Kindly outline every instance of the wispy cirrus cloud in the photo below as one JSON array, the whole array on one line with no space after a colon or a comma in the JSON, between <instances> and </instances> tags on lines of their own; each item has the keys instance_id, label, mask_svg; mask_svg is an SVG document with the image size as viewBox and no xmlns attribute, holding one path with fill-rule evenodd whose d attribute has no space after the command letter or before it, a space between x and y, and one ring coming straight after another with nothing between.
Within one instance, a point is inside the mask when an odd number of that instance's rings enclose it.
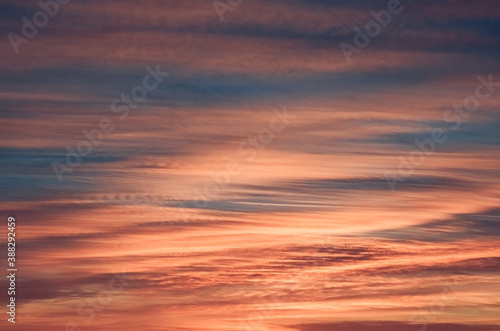
<instances>
[{"instance_id":1,"label":"wispy cirrus cloud","mask_svg":"<svg viewBox=\"0 0 500 331\"><path fill-rule=\"evenodd\" d=\"M491 74L495 83L499 78L499 6L495 0L474 3L464 0L404 2L405 10L348 66L338 44L354 37L354 28L364 26L372 17L370 13L387 7L387 0L283 1L245 0L221 22L210 1L71 1L16 54L5 36L10 32L21 34L23 15L30 19L40 8L37 2L2 1L0 26L4 34L0 55L0 213L15 216L19 223L19 254L24 276L19 278L19 330L55 330L75 321L82 329L215 331L236 329L242 319L259 319L261 330L417 330L422 325L408 321L412 315L436 306L443 294L452 297L428 325L428 330L492 331L498 329L499 212L498 99L491 97L455 131L442 114L474 92L478 76ZM426 139L435 127L444 127L449 139L392 193L383 174L398 165L400 153L413 150L415 139ZM76 146L86 130L94 129L104 117L112 120L116 127L73 173L59 183L50 164L66 158L66 146ZM172 74L124 121L110 110L111 103L143 80L144 68L157 63ZM270 110L287 106L294 119L249 163L239 149L241 142L250 144L269 123ZM195 193L226 167L228 160L236 160L245 165L204 209L191 206ZM129 284L87 325L89 307L83 312L77 308L107 288L108 280L126 267Z\"/></svg>"}]
</instances>

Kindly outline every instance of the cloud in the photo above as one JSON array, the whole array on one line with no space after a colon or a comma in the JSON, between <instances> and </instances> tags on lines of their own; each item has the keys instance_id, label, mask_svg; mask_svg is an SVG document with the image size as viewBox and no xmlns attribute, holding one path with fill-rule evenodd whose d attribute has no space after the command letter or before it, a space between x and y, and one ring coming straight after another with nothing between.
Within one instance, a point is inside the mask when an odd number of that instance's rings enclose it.
<instances>
[{"instance_id":1,"label":"cloud","mask_svg":"<svg viewBox=\"0 0 500 331\"><path fill-rule=\"evenodd\" d=\"M371 236L401 240L411 240L433 242L455 241L460 240L478 238L495 238L500 236L500 209L490 209L479 213L463 214L457 214L448 219L434 221L421 224L387 230L376 231L366 234Z\"/></svg>"},{"instance_id":2,"label":"cloud","mask_svg":"<svg viewBox=\"0 0 500 331\"><path fill-rule=\"evenodd\" d=\"M422 328L422 324L412 324L401 322L393 322L389 321L383 322L375 322L357 323L350 322L344 323L306 324L293 326L296 330L303 331L414 331ZM435 323L429 323L426 329L430 331L493 331L499 327L495 325L478 325Z\"/></svg>"}]
</instances>

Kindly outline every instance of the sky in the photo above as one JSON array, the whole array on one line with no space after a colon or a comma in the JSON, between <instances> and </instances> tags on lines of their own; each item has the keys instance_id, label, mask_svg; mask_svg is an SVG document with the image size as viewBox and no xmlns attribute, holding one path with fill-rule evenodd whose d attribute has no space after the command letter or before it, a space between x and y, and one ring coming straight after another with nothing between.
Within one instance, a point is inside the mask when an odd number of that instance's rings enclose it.
<instances>
[{"instance_id":1,"label":"sky","mask_svg":"<svg viewBox=\"0 0 500 331\"><path fill-rule=\"evenodd\" d=\"M500 52L500 4L493 0L330 0L238 0L138 1L0 0L0 212L2 223L1 329L49 331L116 330L229 331L500 331ZM16 219L16 324L7 321L7 217Z\"/></svg>"}]
</instances>

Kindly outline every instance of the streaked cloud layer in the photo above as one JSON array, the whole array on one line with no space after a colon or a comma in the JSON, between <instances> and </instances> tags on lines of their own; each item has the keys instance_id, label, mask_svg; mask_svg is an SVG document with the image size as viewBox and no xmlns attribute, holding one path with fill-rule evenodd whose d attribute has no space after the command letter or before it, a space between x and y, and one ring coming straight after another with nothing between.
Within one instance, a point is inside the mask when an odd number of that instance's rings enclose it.
<instances>
[{"instance_id":1,"label":"streaked cloud layer","mask_svg":"<svg viewBox=\"0 0 500 331\"><path fill-rule=\"evenodd\" d=\"M355 30L373 20L370 12L386 9L388 1L244 0L220 20L211 1L71 1L59 7L59 12L15 53L7 36L11 31L22 37L23 16L30 20L40 8L36 1L4 0L0 6L0 20L3 42L0 52L0 158L0 214L17 218L19 239L18 330L150 330L405 331L499 331L500 229L500 129L500 5L492 0L401 1L402 11L348 64L338 44L354 44ZM126 99L129 94L140 96L140 87L156 81L141 102ZM78 160L69 154L91 144L92 152ZM468 112L467 97L479 97L477 109ZM170 73L157 81L147 67ZM436 128L447 138L442 142L432 142Z\"/></svg>"}]
</instances>

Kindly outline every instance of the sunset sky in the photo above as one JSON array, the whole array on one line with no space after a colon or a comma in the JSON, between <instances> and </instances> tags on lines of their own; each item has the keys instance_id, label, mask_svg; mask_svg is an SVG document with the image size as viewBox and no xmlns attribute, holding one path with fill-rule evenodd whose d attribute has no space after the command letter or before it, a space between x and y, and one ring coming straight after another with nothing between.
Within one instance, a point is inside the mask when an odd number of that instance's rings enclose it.
<instances>
[{"instance_id":1,"label":"sunset sky","mask_svg":"<svg viewBox=\"0 0 500 331\"><path fill-rule=\"evenodd\" d=\"M500 331L500 2L493 0L220 0L100 0L0 0L0 207L1 223L1 330L36 331L157 331ZM17 277L15 325L7 321L7 217L16 217Z\"/></svg>"}]
</instances>

